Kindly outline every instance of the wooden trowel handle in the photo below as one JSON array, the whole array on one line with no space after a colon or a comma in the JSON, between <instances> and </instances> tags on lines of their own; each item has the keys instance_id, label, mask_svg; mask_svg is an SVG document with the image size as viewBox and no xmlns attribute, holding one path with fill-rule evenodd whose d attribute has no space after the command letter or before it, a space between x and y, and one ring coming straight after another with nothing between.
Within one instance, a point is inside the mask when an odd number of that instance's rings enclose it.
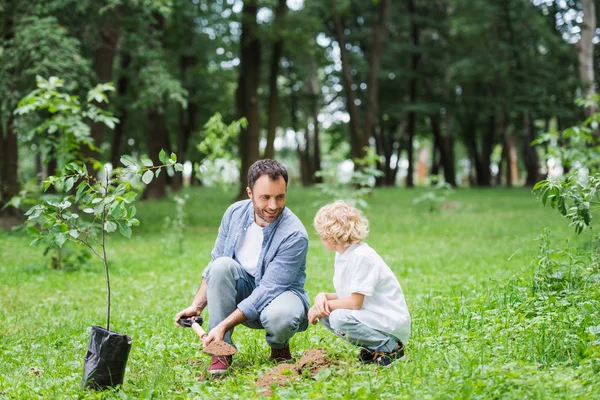
<instances>
[{"instance_id":1,"label":"wooden trowel handle","mask_svg":"<svg viewBox=\"0 0 600 400\"><path fill-rule=\"evenodd\" d=\"M197 335L201 338L202 338L207 335L207 333L201 326L201 325L196 322L194 322L191 327Z\"/></svg>"}]
</instances>

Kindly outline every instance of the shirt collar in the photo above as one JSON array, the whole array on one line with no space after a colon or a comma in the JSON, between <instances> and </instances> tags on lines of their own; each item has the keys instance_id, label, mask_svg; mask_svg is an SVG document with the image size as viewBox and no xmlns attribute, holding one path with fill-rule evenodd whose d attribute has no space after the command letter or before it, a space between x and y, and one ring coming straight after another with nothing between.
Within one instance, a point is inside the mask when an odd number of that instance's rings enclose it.
<instances>
[{"instance_id":1,"label":"shirt collar","mask_svg":"<svg viewBox=\"0 0 600 400\"><path fill-rule=\"evenodd\" d=\"M340 260L346 260L350 258L354 250L362 244L362 242L358 242L360 243L354 243L349 246L342 254L338 253L337 252L338 256L337 259Z\"/></svg>"}]
</instances>

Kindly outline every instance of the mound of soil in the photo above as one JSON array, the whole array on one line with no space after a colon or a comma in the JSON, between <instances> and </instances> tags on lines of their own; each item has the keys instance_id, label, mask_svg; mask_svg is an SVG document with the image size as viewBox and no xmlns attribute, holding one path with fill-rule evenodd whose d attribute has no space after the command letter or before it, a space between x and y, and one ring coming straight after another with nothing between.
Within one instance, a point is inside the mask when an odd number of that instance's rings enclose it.
<instances>
[{"instance_id":1,"label":"mound of soil","mask_svg":"<svg viewBox=\"0 0 600 400\"><path fill-rule=\"evenodd\" d=\"M234 354L238 351L235 347L226 342L222 341L213 341L203 348L203 352L211 355L220 356L229 356Z\"/></svg>"},{"instance_id":2,"label":"mound of soil","mask_svg":"<svg viewBox=\"0 0 600 400\"><path fill-rule=\"evenodd\" d=\"M321 369L327 368L333 364L328 360L326 352L321 349L312 349L306 351L301 359L294 364L280 364L275 366L260 377L256 383L257 387L266 389L264 395L272 395L271 385L284 386L293 380L301 378L305 370L308 370L311 376L315 376Z\"/></svg>"}]
</instances>

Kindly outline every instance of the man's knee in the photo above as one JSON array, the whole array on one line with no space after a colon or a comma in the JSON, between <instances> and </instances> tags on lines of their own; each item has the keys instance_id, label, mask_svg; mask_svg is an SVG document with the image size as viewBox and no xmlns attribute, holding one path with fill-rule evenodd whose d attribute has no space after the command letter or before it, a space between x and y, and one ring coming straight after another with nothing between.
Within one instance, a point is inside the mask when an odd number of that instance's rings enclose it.
<instances>
[{"instance_id":1,"label":"man's knee","mask_svg":"<svg viewBox=\"0 0 600 400\"><path fill-rule=\"evenodd\" d=\"M237 268L237 262L229 257L219 257L210 263L205 274L208 283L210 284L211 281L218 281L224 278L232 276Z\"/></svg>"},{"instance_id":2,"label":"man's knee","mask_svg":"<svg viewBox=\"0 0 600 400\"><path fill-rule=\"evenodd\" d=\"M274 335L290 333L294 333L298 330L301 319L304 313L304 309L297 307L287 307L283 304L272 304L266 307L260 315L260 318L262 326Z\"/></svg>"}]
</instances>

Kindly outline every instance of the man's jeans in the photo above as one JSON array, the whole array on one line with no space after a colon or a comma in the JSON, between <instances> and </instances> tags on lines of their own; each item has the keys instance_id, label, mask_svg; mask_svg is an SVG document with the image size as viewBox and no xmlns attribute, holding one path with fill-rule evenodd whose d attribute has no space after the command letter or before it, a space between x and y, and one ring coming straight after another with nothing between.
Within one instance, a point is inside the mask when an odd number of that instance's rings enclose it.
<instances>
[{"instance_id":1,"label":"man's jeans","mask_svg":"<svg viewBox=\"0 0 600 400\"><path fill-rule=\"evenodd\" d=\"M250 276L234 259L227 257L222 257L214 260L203 273L207 283L207 294L209 317L209 329L214 328L234 311L239 303L250 295L255 287L254 277ZM305 313L304 306L300 298L290 291L285 291L269 303L261 312L258 320L250 321L246 320L243 324L251 329L266 329L266 340L271 348L280 349L288 345L290 339L298 330L300 322ZM233 328L224 335L224 341L233 344L231 337Z\"/></svg>"},{"instance_id":2,"label":"man's jeans","mask_svg":"<svg viewBox=\"0 0 600 400\"><path fill-rule=\"evenodd\" d=\"M357 346L365 348L371 351L390 352L399 344L397 339L382 332L369 327L363 324L351 315L352 310L346 309L337 309L332 311L328 317L322 317L319 320L325 327L338 336Z\"/></svg>"}]
</instances>

